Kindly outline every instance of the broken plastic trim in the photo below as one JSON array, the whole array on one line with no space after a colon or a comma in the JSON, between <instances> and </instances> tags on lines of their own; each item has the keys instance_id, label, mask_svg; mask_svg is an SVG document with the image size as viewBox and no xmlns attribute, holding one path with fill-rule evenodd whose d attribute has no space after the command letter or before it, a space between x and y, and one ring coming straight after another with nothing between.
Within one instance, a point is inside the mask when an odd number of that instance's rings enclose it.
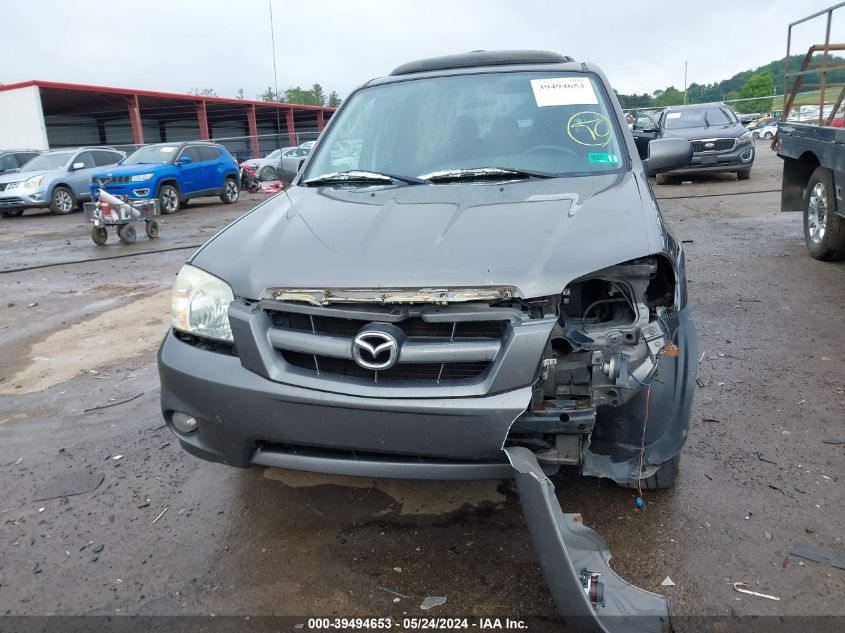
<instances>
[{"instance_id":1,"label":"broken plastic trim","mask_svg":"<svg viewBox=\"0 0 845 633\"><path fill-rule=\"evenodd\" d=\"M448 289L426 288L419 289L409 288L383 289L316 289L270 288L265 293L265 298L271 298L281 301L291 301L304 302L317 306L323 306L332 303L369 303L382 304L405 303L432 303L436 304L475 301L492 301L509 299L519 296L518 289L508 286L483 288L454 288Z\"/></svg>"},{"instance_id":2,"label":"broken plastic trim","mask_svg":"<svg viewBox=\"0 0 845 633\"><path fill-rule=\"evenodd\" d=\"M598 533L583 525L579 514L563 514L554 492L554 486L542 470L534 454L524 447L509 447L504 449L513 469L526 522L546 581L558 610L573 630L585 633L660 633L671 630L667 598L633 586L621 578L609 566L610 555L606 544Z\"/></svg>"}]
</instances>

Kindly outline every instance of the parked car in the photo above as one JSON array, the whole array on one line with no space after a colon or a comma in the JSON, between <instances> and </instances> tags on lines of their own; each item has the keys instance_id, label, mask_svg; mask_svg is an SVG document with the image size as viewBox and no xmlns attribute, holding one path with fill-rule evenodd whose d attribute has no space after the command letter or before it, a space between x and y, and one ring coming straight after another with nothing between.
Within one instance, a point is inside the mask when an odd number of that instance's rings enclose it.
<instances>
[{"instance_id":1,"label":"parked car","mask_svg":"<svg viewBox=\"0 0 845 633\"><path fill-rule=\"evenodd\" d=\"M110 194L138 199L158 199L162 214L172 214L191 199L206 196L219 196L222 202L229 204L236 202L239 196L239 169L235 160L222 145L202 141L190 141L178 143L163 143L145 146L136 151L114 168L96 173L90 188L102 187Z\"/></svg>"},{"instance_id":2,"label":"parked car","mask_svg":"<svg viewBox=\"0 0 845 633\"><path fill-rule=\"evenodd\" d=\"M288 183L292 181L305 161L314 144L314 141L309 141L301 144L296 148L296 152L290 154L282 157L281 162L282 167L279 176L280 179Z\"/></svg>"},{"instance_id":3,"label":"parked car","mask_svg":"<svg viewBox=\"0 0 845 633\"><path fill-rule=\"evenodd\" d=\"M777 133L778 129L778 120L774 120L767 123L764 126L752 129L751 131L754 138L762 138L770 141Z\"/></svg>"},{"instance_id":4,"label":"parked car","mask_svg":"<svg viewBox=\"0 0 845 633\"><path fill-rule=\"evenodd\" d=\"M687 166L693 151L684 138L656 138L642 160L608 81L597 67L556 54L535 51L475 52L408 63L354 91L330 121L290 188L226 227L189 259L174 282L172 324L158 355L163 419L187 452L236 467L260 465L361 476L446 479L515 477L530 531L558 607L601 620L627 615L667 622L666 599L625 584L610 568L601 538L563 514L547 475L565 464L628 487L663 488L674 484L689 423L699 353L687 298L684 254L662 220L645 173ZM601 624L578 622L578 630L606 630Z\"/></svg>"},{"instance_id":5,"label":"parked car","mask_svg":"<svg viewBox=\"0 0 845 633\"><path fill-rule=\"evenodd\" d=\"M263 158L245 160L243 163L252 167L259 180L264 181L271 181L276 180L282 171L282 162L285 157L293 158L307 155L307 151L295 146L291 146L275 150Z\"/></svg>"},{"instance_id":6,"label":"parked car","mask_svg":"<svg viewBox=\"0 0 845 633\"><path fill-rule=\"evenodd\" d=\"M746 126L747 129L752 131L757 130L768 125L773 122L778 121L777 117L769 116L764 116L756 119Z\"/></svg>"},{"instance_id":7,"label":"parked car","mask_svg":"<svg viewBox=\"0 0 845 633\"><path fill-rule=\"evenodd\" d=\"M656 175L656 184L666 184L672 177L688 173L721 172L736 173L738 180L749 180L755 154L752 133L743 126L731 108L722 102L681 106L674 106L664 109L656 120L647 115L638 116L633 132L640 155L644 156L650 141L656 138L683 138L691 142L693 154L690 164L680 169Z\"/></svg>"},{"instance_id":8,"label":"parked car","mask_svg":"<svg viewBox=\"0 0 845 633\"><path fill-rule=\"evenodd\" d=\"M0 152L0 174L9 173L17 171L27 162L41 153L39 150L4 150Z\"/></svg>"},{"instance_id":9,"label":"parked car","mask_svg":"<svg viewBox=\"0 0 845 633\"><path fill-rule=\"evenodd\" d=\"M4 217L21 215L26 208L39 208L48 207L53 214L67 214L78 208L79 204L91 198L89 186L92 175L101 168L116 164L125 157L125 153L110 148L88 147L84 148L49 151L32 158L19 171L0 176L0 212Z\"/></svg>"}]
</instances>

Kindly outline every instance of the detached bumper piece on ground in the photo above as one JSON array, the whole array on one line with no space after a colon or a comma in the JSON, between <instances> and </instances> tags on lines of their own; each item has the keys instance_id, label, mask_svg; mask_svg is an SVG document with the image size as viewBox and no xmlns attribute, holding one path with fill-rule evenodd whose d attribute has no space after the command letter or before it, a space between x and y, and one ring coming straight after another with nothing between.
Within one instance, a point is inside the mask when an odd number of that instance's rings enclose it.
<instances>
[{"instance_id":1,"label":"detached bumper piece on ground","mask_svg":"<svg viewBox=\"0 0 845 633\"><path fill-rule=\"evenodd\" d=\"M531 451L521 446L504 449L513 468L526 521L545 578L557 607L572 630L587 633L660 633L671 630L667 598L631 585L616 574L609 566L610 555L606 544L599 534L582 524L580 515L563 513L554 493L554 486L545 474Z\"/></svg>"}]
</instances>

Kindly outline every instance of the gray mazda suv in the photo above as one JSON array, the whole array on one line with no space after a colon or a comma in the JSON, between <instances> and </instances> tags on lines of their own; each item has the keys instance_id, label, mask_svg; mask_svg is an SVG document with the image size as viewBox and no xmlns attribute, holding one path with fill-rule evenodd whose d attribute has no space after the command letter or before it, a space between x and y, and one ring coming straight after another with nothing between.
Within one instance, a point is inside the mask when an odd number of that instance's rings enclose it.
<instances>
[{"instance_id":1,"label":"gray mazda suv","mask_svg":"<svg viewBox=\"0 0 845 633\"><path fill-rule=\"evenodd\" d=\"M329 123L290 188L247 213L197 250L178 274L173 291L172 326L160 349L161 405L165 421L187 451L201 458L240 467L258 465L352 475L443 479L516 477L532 534L558 606L566 615L612 615L665 616L664 599L625 584L607 566L603 543L571 515L561 515L547 475L565 465L639 489L667 487L674 483L688 430L697 361L697 341L688 303L683 252L663 222L645 175L689 164L691 149L686 139L653 140L647 159L641 160L611 86L598 68L557 54L533 51L471 53L408 63L354 91ZM562 581L561 569L578 565L589 560Z\"/></svg>"}]
</instances>

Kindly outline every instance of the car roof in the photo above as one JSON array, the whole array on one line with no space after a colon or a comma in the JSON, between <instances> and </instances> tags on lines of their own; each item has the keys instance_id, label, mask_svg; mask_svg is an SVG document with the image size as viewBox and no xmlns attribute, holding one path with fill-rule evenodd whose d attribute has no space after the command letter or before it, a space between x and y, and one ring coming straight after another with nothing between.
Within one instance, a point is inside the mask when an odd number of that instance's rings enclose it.
<instances>
[{"instance_id":1,"label":"car roof","mask_svg":"<svg viewBox=\"0 0 845 633\"><path fill-rule=\"evenodd\" d=\"M548 51L534 50L517 50L491 51L477 50L472 52L421 59L403 64L391 71L390 76L397 76L421 72L474 67L512 65L556 64L575 61L571 57Z\"/></svg>"}]
</instances>

